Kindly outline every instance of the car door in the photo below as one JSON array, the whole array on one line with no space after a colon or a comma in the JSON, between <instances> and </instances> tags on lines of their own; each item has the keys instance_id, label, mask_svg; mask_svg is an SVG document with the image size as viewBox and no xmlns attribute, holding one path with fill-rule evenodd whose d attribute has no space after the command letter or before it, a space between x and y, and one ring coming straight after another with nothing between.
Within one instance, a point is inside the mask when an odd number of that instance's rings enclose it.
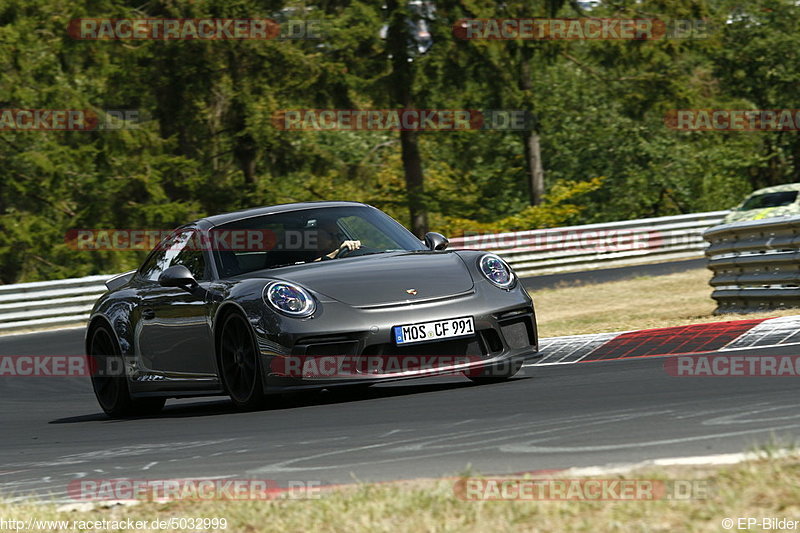
<instances>
[{"instance_id":1,"label":"car door","mask_svg":"<svg viewBox=\"0 0 800 533\"><path fill-rule=\"evenodd\" d=\"M177 233L163 242L140 270L140 282L138 318L135 334L137 355L146 369L167 374L210 375L215 373L213 336L211 330L209 313L210 303L206 289L210 278L206 255L194 230L184 230ZM180 288L163 287L158 284L158 277L165 269L177 265L185 265L201 286L191 292Z\"/></svg>"}]
</instances>

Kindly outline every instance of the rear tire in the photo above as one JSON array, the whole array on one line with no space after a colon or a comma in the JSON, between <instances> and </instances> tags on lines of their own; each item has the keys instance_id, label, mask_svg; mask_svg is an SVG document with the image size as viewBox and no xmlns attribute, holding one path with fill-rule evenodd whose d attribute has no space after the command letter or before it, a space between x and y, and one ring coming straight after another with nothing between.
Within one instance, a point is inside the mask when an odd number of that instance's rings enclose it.
<instances>
[{"instance_id":1,"label":"rear tire","mask_svg":"<svg viewBox=\"0 0 800 533\"><path fill-rule=\"evenodd\" d=\"M158 414L163 408L167 398L149 398L135 399L131 398L124 366L124 361L115 337L106 325L100 325L92 329L89 339L89 354L92 359L93 367L91 379L94 392L100 406L107 415L113 418L132 416Z\"/></svg>"},{"instance_id":2,"label":"rear tire","mask_svg":"<svg viewBox=\"0 0 800 533\"><path fill-rule=\"evenodd\" d=\"M504 382L513 377L519 372L523 365L523 361L510 362L512 361L505 361L474 370L465 372L465 376L477 384L487 384Z\"/></svg>"},{"instance_id":3,"label":"rear tire","mask_svg":"<svg viewBox=\"0 0 800 533\"><path fill-rule=\"evenodd\" d=\"M257 349L250 325L240 313L232 312L223 319L218 347L220 376L224 387L236 407L245 410L251 410L263 408L266 402L266 397L264 393Z\"/></svg>"}]
</instances>

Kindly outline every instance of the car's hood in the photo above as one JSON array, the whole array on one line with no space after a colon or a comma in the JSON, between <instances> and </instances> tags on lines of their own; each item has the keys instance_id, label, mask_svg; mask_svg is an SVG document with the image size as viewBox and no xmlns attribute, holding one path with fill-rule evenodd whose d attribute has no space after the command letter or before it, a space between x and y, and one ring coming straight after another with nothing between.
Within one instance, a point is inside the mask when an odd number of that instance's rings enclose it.
<instances>
[{"instance_id":1,"label":"car's hood","mask_svg":"<svg viewBox=\"0 0 800 533\"><path fill-rule=\"evenodd\" d=\"M424 252L390 253L341 259L263 271L268 276L295 282L309 289L350 305L359 307L419 301L450 296L468 291L473 288L473 280L463 261L455 252Z\"/></svg>"}]
</instances>

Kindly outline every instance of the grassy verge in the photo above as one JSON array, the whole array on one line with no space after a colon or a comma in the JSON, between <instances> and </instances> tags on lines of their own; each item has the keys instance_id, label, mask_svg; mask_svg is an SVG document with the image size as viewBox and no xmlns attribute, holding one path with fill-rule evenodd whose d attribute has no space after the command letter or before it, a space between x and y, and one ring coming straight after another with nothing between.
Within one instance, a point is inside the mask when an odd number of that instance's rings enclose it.
<instances>
[{"instance_id":1,"label":"grassy verge","mask_svg":"<svg viewBox=\"0 0 800 533\"><path fill-rule=\"evenodd\" d=\"M760 520L764 517L800 519L800 455L793 454L785 457L768 456L738 464L720 467L699 466L691 467L650 468L619 475L603 475L599 479L676 480L702 483L703 492L693 494L702 498L610 501L470 501L460 498L454 490L455 480L429 480L360 486L324 491L319 499L257 502L174 502L166 504L145 503L86 511L59 511L50 505L0 504L0 519L75 520L167 520L173 517L218 517L227 519L227 531L248 532L287 531L291 532L422 531L480 532L491 531L585 531L710 532L723 531L722 520L726 518L752 517ZM549 479L559 478L558 474L550 474ZM138 531L157 531L147 527ZM751 531L765 529L759 525Z\"/></svg>"},{"instance_id":2,"label":"grassy verge","mask_svg":"<svg viewBox=\"0 0 800 533\"><path fill-rule=\"evenodd\" d=\"M635 279L580 286L564 286L551 289L532 291L536 310L540 336L546 337L676 326L696 323L753 318L762 318L800 314L800 308L765 313L713 315L715 303L710 297L712 290L708 283L711 276L711 271L699 269L665 276L640 277Z\"/></svg>"}]
</instances>

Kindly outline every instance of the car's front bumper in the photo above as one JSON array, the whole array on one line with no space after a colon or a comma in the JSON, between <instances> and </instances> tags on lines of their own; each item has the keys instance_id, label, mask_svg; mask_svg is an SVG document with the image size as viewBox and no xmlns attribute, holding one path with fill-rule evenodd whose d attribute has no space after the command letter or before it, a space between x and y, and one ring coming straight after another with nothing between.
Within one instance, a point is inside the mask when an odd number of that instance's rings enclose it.
<instances>
[{"instance_id":1,"label":"car's front bumper","mask_svg":"<svg viewBox=\"0 0 800 533\"><path fill-rule=\"evenodd\" d=\"M258 324L254 324L261 357L261 368L265 393L357 383L371 383L441 375L479 374L480 369L510 365L537 357L538 337L532 301L521 285L510 291L503 291L487 284L476 284L475 289L454 297L423 303L374 308L356 308L334 301L322 301L320 313L309 319L283 319L280 324L274 324L274 315L266 315ZM475 325L476 335L469 337L400 346L394 344L392 334L393 326L419 323L472 315Z\"/></svg>"}]
</instances>

